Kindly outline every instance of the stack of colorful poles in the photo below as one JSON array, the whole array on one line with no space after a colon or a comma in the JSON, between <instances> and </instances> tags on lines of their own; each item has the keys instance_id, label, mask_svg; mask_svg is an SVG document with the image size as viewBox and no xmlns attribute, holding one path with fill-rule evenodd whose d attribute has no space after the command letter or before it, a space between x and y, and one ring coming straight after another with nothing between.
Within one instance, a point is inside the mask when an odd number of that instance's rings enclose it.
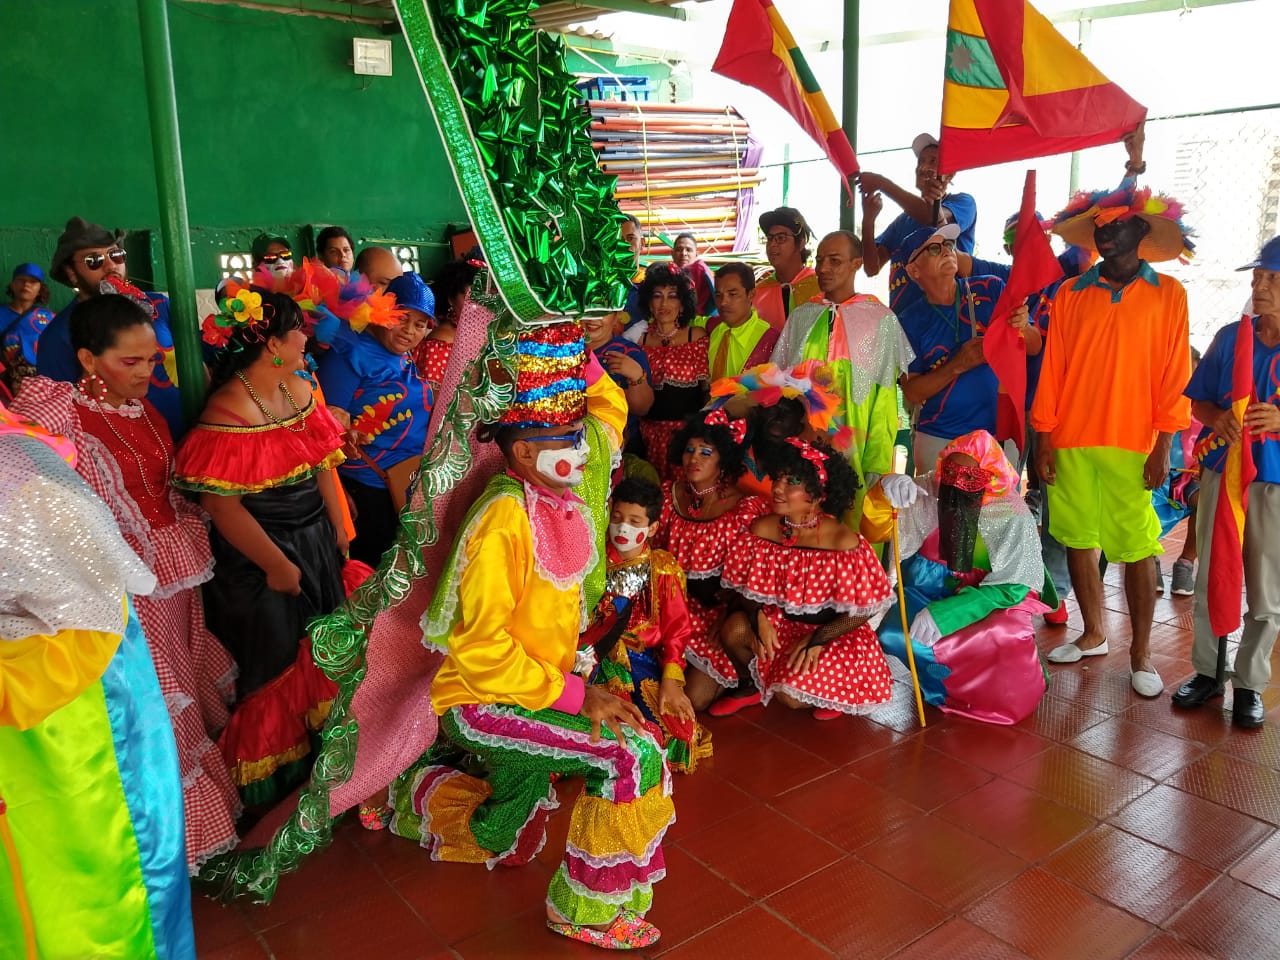
<instances>
[{"instance_id":1,"label":"stack of colorful poles","mask_svg":"<svg viewBox=\"0 0 1280 960\"><path fill-rule=\"evenodd\" d=\"M751 211L754 204L754 187L764 180L758 166L761 150L746 121L734 108L630 101L592 100L587 102L592 117L591 132L601 170L618 178L615 194L621 209L638 217L646 233L646 256L670 255L670 248L658 233L670 238L687 231L697 238L699 255L734 252L751 246Z\"/></svg>"}]
</instances>

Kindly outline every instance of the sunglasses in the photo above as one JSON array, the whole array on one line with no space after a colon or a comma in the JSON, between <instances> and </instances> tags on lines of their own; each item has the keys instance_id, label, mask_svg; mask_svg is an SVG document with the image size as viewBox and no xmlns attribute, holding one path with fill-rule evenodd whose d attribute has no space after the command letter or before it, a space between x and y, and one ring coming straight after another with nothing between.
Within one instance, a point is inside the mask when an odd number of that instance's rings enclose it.
<instances>
[{"instance_id":1,"label":"sunglasses","mask_svg":"<svg viewBox=\"0 0 1280 960\"><path fill-rule=\"evenodd\" d=\"M569 442L575 447L580 446L585 440L585 428L581 428L574 433L546 436L532 436L523 438L530 442Z\"/></svg>"},{"instance_id":2,"label":"sunglasses","mask_svg":"<svg viewBox=\"0 0 1280 960\"><path fill-rule=\"evenodd\" d=\"M105 254L98 253L86 255L82 258L82 262L89 270L96 270L103 266L108 257L114 264L122 264L126 262L127 254L123 249L114 249Z\"/></svg>"},{"instance_id":3,"label":"sunglasses","mask_svg":"<svg viewBox=\"0 0 1280 960\"><path fill-rule=\"evenodd\" d=\"M944 251L955 252L957 245L955 240L946 239L946 240L932 242L922 247L913 254L908 263L913 262L923 254L927 254L932 257L939 257Z\"/></svg>"},{"instance_id":4,"label":"sunglasses","mask_svg":"<svg viewBox=\"0 0 1280 960\"><path fill-rule=\"evenodd\" d=\"M284 260L292 260L292 255L291 251L287 251L277 254L270 254L264 255L261 259L261 263L275 263Z\"/></svg>"}]
</instances>

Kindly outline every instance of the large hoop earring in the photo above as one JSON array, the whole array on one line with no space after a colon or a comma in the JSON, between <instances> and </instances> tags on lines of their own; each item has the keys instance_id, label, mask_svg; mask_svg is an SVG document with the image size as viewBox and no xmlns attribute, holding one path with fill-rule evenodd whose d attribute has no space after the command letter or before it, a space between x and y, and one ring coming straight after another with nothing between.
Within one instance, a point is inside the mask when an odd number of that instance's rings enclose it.
<instances>
[{"instance_id":1,"label":"large hoop earring","mask_svg":"<svg viewBox=\"0 0 1280 960\"><path fill-rule=\"evenodd\" d=\"M102 401L106 400L107 384L95 372L82 377L77 383L77 387L81 394L87 398Z\"/></svg>"}]
</instances>

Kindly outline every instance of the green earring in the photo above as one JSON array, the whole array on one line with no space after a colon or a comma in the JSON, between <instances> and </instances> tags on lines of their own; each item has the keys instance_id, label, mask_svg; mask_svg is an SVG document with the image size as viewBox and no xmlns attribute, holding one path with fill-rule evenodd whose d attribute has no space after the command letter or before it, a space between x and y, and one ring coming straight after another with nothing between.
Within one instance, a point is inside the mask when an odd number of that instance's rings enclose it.
<instances>
[{"instance_id":1,"label":"green earring","mask_svg":"<svg viewBox=\"0 0 1280 960\"><path fill-rule=\"evenodd\" d=\"M283 362L282 358L277 355L273 357L273 364L278 367L283 366Z\"/></svg>"}]
</instances>

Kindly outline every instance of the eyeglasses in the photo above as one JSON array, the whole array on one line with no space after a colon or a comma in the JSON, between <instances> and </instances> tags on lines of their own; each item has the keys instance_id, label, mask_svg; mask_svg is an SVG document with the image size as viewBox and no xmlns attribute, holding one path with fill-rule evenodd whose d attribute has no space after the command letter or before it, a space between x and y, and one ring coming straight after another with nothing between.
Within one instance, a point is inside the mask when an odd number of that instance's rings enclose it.
<instances>
[{"instance_id":1,"label":"eyeglasses","mask_svg":"<svg viewBox=\"0 0 1280 960\"><path fill-rule=\"evenodd\" d=\"M292 260L292 255L291 251L286 251L281 253L264 255L261 259L261 263L275 263L284 260Z\"/></svg>"},{"instance_id":2,"label":"eyeglasses","mask_svg":"<svg viewBox=\"0 0 1280 960\"><path fill-rule=\"evenodd\" d=\"M108 257L114 264L124 264L127 258L127 253L121 249L112 249L105 255L100 253L88 254L82 258L82 262L89 270L96 270L102 267Z\"/></svg>"},{"instance_id":3,"label":"eyeglasses","mask_svg":"<svg viewBox=\"0 0 1280 960\"><path fill-rule=\"evenodd\" d=\"M567 434L544 436L531 436L522 438L530 442L569 442L575 447L582 445L585 441L585 428L580 428L575 433Z\"/></svg>"},{"instance_id":4,"label":"eyeglasses","mask_svg":"<svg viewBox=\"0 0 1280 960\"><path fill-rule=\"evenodd\" d=\"M927 254L932 257L939 257L944 251L953 252L956 250L957 244L955 240L946 239L941 241L935 241L924 246L917 250L908 261L908 263L913 262L923 254Z\"/></svg>"},{"instance_id":5,"label":"eyeglasses","mask_svg":"<svg viewBox=\"0 0 1280 960\"><path fill-rule=\"evenodd\" d=\"M789 232L778 232L765 234L765 241L766 245L773 244L779 244L789 240L798 240L800 235Z\"/></svg>"}]
</instances>

